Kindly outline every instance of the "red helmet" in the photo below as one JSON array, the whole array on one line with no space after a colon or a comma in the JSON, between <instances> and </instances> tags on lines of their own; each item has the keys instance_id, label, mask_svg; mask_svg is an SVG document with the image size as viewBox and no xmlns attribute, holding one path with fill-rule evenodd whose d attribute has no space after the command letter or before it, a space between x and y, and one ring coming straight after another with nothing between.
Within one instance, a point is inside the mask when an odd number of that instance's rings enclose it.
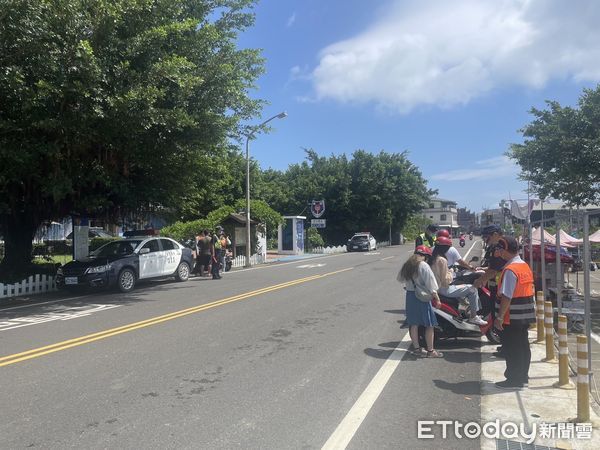
<instances>
[{"instance_id":1,"label":"red helmet","mask_svg":"<svg viewBox=\"0 0 600 450\"><path fill-rule=\"evenodd\" d=\"M450 236L449 232L445 229L440 229L436 234L437 238L443 237L450 238Z\"/></svg>"},{"instance_id":2,"label":"red helmet","mask_svg":"<svg viewBox=\"0 0 600 450\"><path fill-rule=\"evenodd\" d=\"M417 254L425 256L431 256L432 254L432 252L431 248L424 245L420 245L416 247L414 253Z\"/></svg>"},{"instance_id":3,"label":"red helmet","mask_svg":"<svg viewBox=\"0 0 600 450\"><path fill-rule=\"evenodd\" d=\"M438 237L436 241L436 245L447 246L452 246L452 241L450 238L442 236L443 237Z\"/></svg>"}]
</instances>

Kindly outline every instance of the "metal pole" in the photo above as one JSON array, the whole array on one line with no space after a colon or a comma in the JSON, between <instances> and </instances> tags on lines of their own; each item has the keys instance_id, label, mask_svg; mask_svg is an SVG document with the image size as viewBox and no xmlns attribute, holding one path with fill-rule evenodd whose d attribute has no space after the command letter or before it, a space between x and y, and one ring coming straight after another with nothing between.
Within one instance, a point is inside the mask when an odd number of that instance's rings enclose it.
<instances>
[{"instance_id":1,"label":"metal pole","mask_svg":"<svg viewBox=\"0 0 600 450\"><path fill-rule=\"evenodd\" d=\"M545 261L545 237L543 211L543 204L544 200L540 198L541 214L540 232L540 236L541 264L542 287L542 291L544 294L544 299L547 299L546 292L546 276L545 272L546 268Z\"/></svg>"},{"instance_id":2,"label":"metal pole","mask_svg":"<svg viewBox=\"0 0 600 450\"><path fill-rule=\"evenodd\" d=\"M557 220L556 225L556 287L556 294L558 314L562 314L562 300L561 296L562 290L564 284L562 278L561 259L560 236L560 232L561 228Z\"/></svg>"},{"instance_id":3,"label":"metal pole","mask_svg":"<svg viewBox=\"0 0 600 450\"><path fill-rule=\"evenodd\" d=\"M251 234L250 211L250 170L249 147L249 142L251 134L246 135L246 237L245 260L245 267L250 267L251 265L250 261L251 253Z\"/></svg>"},{"instance_id":4,"label":"metal pole","mask_svg":"<svg viewBox=\"0 0 600 450\"><path fill-rule=\"evenodd\" d=\"M251 255L251 234L250 211L250 170L249 147L249 140L254 136L254 132L258 131L260 128L276 118L281 119L287 117L287 113L284 111L266 120L257 126L250 129L251 130L246 136L246 256L245 267L250 267L251 265L250 259Z\"/></svg>"},{"instance_id":5,"label":"metal pole","mask_svg":"<svg viewBox=\"0 0 600 450\"><path fill-rule=\"evenodd\" d=\"M584 296L585 312L584 316L585 320L585 327L587 340L588 360L588 369L592 374L591 357L591 314L590 291L590 253L589 230L589 213L585 212L583 218L583 240L584 262Z\"/></svg>"}]
</instances>

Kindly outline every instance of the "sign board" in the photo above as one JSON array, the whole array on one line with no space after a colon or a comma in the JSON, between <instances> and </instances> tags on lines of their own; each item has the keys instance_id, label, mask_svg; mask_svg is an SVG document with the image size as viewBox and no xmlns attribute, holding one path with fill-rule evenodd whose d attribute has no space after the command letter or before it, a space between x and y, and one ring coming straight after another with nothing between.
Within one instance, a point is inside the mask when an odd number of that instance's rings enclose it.
<instances>
[{"instance_id":1,"label":"sign board","mask_svg":"<svg viewBox=\"0 0 600 450\"><path fill-rule=\"evenodd\" d=\"M311 203L310 207L311 213L312 214L314 218L319 218L324 214L325 210L325 201L323 200L313 200Z\"/></svg>"},{"instance_id":2,"label":"sign board","mask_svg":"<svg viewBox=\"0 0 600 450\"><path fill-rule=\"evenodd\" d=\"M236 246L245 246L246 244L246 228L244 227L235 227L234 230L234 241Z\"/></svg>"},{"instance_id":3,"label":"sign board","mask_svg":"<svg viewBox=\"0 0 600 450\"><path fill-rule=\"evenodd\" d=\"M314 228L326 228L326 219L311 219L311 227Z\"/></svg>"}]
</instances>

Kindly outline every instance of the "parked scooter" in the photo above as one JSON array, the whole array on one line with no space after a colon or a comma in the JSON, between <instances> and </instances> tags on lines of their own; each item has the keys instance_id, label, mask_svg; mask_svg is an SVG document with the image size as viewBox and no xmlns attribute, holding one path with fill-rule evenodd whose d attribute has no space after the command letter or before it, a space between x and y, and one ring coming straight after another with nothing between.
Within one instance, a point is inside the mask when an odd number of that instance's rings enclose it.
<instances>
[{"instance_id":1,"label":"parked scooter","mask_svg":"<svg viewBox=\"0 0 600 450\"><path fill-rule=\"evenodd\" d=\"M469 235L469 240L473 240L473 232L470 232Z\"/></svg>"},{"instance_id":2,"label":"parked scooter","mask_svg":"<svg viewBox=\"0 0 600 450\"><path fill-rule=\"evenodd\" d=\"M491 292L485 286L478 289L479 297L482 307L480 314L487 324L480 326L467 322L470 316L469 305L466 299L455 298L451 298L440 295L441 304L440 308L433 308L437 318L438 324L434 331L435 340L437 341L451 338L466 337L470 336L473 337L485 335L489 342L496 344L500 344L500 338L497 329L493 327L494 317L494 301L491 296ZM480 272L464 271L458 272L458 274L452 284L473 284L474 280L481 276Z\"/></svg>"},{"instance_id":3,"label":"parked scooter","mask_svg":"<svg viewBox=\"0 0 600 450\"><path fill-rule=\"evenodd\" d=\"M225 256L225 265L224 270L227 272L231 270L233 261L233 255L231 251L229 250L227 250Z\"/></svg>"}]
</instances>

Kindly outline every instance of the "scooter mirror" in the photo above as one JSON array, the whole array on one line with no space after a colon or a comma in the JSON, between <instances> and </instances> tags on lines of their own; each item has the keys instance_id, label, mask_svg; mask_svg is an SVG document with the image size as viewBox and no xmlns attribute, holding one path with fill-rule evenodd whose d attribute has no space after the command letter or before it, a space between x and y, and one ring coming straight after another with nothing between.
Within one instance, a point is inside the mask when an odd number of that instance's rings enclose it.
<instances>
[{"instance_id":1,"label":"scooter mirror","mask_svg":"<svg viewBox=\"0 0 600 450\"><path fill-rule=\"evenodd\" d=\"M475 256L473 256L470 261L471 262L475 262L479 261L479 257Z\"/></svg>"}]
</instances>

